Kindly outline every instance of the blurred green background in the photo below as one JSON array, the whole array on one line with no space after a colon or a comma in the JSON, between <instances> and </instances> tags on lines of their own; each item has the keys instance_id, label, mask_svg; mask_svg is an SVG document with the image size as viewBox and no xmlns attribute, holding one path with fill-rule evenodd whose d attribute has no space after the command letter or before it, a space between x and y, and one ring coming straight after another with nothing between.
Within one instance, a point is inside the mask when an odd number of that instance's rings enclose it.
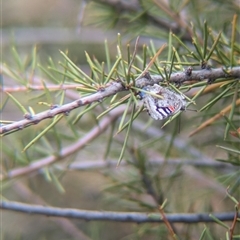
<instances>
[{"instance_id":1,"label":"blurred green background","mask_svg":"<svg viewBox=\"0 0 240 240\"><path fill-rule=\"evenodd\" d=\"M10 1L2 1L2 61L9 65L13 62L11 50L14 45L24 61L31 52L32 48L37 45L39 62L46 67L49 56L57 63L60 58L59 50L67 50L72 61L87 71L85 51L91 56L95 56L100 62L104 60L104 40L108 39L112 58L115 58L117 30L103 30L89 26L85 26L81 19L84 4L80 1L68 0L38 0L32 1L28 0ZM76 208L90 210L132 211L153 211L158 208L155 201L148 193L144 193L144 187L141 183L142 177L136 166L130 164L129 166L123 165L118 168L113 167L88 170L66 170L59 178L62 186L57 186L53 181L46 178L48 169L43 169L42 174L36 173L2 182L2 195L9 200L67 208ZM19 239L27 240L38 239L102 239L106 240L121 239L161 239L160 236L167 240L167 228L162 224L142 224L103 222L72 220L17 213L8 211L2 211L1 230L0 228L2 240ZM218 174L230 174L232 170L231 166L224 168L207 168L178 165L168 166L164 164L161 166L148 165L148 175L161 176L159 182L153 187L164 193L163 198L169 198L168 212L210 212L233 211L234 205L226 196L225 191L228 183L218 179ZM205 120L206 116L196 119L194 112L183 112L183 120L181 124L181 131L177 134L175 148L170 150L171 158L176 159L181 158L194 160L193 151L200 155L207 156L212 160L218 158L226 158L225 151L211 147L221 143L224 130L219 126L212 126L210 130L189 139L188 136L192 129ZM171 133L179 127L175 121L161 131L159 122L153 122L150 134L141 128L148 120L147 114L143 113L140 117L140 127L134 129L132 136L137 140L131 141L132 146L145 143L147 147L142 149L142 154L148 160L160 155L165 160L165 152L175 136ZM105 152L103 143L107 142L108 136L107 132L73 156L69 157L66 161L84 162L102 160ZM27 143L29 139L33 138L38 125L35 129L28 129L5 138L11 150L16 152ZM183 224L177 226L178 231L185 234L186 239L198 239L205 225L200 223L190 227ZM17 120L22 118L22 113L9 101L1 116L5 119ZM112 144L110 158L114 161L118 159L124 137L120 134ZM81 121L83 133L96 124L91 118L84 117ZM219 227L214 224L207 224L215 236L219 237L225 235L225 229ZM23 97L22 102L27 105L35 104L25 97L25 93L16 93L19 98ZM14 84L11 79L4 79L6 85ZM66 128L65 122L60 122L59 127ZM91 18L91 13L87 12L87 18ZM186 142L186 146L181 147L182 142ZM12 164L8 169L15 168ZM5 155L2 161L7 161ZM131 193L130 185L134 189ZM52 136L48 135L50 142ZM222 109L218 104L217 109ZM127 154L126 159L131 158ZM141 205L137 202L141 200ZM156 137L152 132L156 133ZM135 193L139 190L139 194Z\"/></svg>"}]
</instances>

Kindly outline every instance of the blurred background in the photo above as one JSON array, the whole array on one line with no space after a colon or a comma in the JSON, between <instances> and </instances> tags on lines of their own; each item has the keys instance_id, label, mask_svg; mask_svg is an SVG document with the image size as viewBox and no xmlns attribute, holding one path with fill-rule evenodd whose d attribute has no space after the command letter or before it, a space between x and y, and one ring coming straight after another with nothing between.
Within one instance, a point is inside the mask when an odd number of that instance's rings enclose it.
<instances>
[{"instance_id":1,"label":"blurred background","mask_svg":"<svg viewBox=\"0 0 240 240\"><path fill-rule=\"evenodd\" d=\"M84 51L86 51L99 57L101 57L103 50L104 41L107 37L110 40L115 39L115 34L109 31L105 31L91 27L83 27L82 17L85 6L81 1L36 1L34 2L22 0L17 2L13 1L2 1L2 43L3 51L9 49L13 44L17 46L20 52L25 51L37 44L40 50L39 52L40 56L47 58L51 55L52 57L59 56L58 53L59 49L64 50L68 49L70 54L74 53L75 61L82 63L86 62ZM3 58L8 57L7 51Z\"/></svg>"},{"instance_id":2,"label":"blurred background","mask_svg":"<svg viewBox=\"0 0 240 240\"><path fill-rule=\"evenodd\" d=\"M124 133L119 134L113 141L107 160L111 162L110 166L105 165L106 146L111 128L81 150L50 169L46 167L40 171L14 178L2 181L2 193L3 199L22 202L66 208L74 208L90 210L156 212L160 202L167 198L169 202L165 213L190 213L234 211L234 204L226 195L226 189L231 178L235 184L236 193L239 197L239 177L232 175L233 165L219 163L215 160L228 158L227 152L214 146L224 143L222 137L224 130L221 124L212 125L210 129L189 139L189 133L210 116L221 110L222 106L218 104L208 115L187 111L181 114L180 132L179 123L175 120L162 130L161 123L155 121L146 126L149 119L146 113L142 113L135 123L129 145L129 151L124 157L123 164L115 168L124 140ZM75 0L18 0L1 1L1 21L2 25L1 40L2 62L14 67L13 52L13 45L23 62L27 62L28 57L37 45L37 60L44 67L48 66L49 56L56 65L61 58L59 51L68 51L71 60L87 72L90 71L86 63L85 51L100 62L105 60L104 40L108 40L111 56L114 60L116 53L117 34L122 28L99 27L90 22L105 11L101 8L91 8L92 3ZM73 220L18 213L5 210L1 212L1 240L20 239L26 240L39 239L102 239L106 240L121 239L170 239L165 224L142 224ZM20 152L23 148L35 135L39 128L47 124L48 120L39 125L11 134L4 138L2 162L5 171L29 164L29 159ZM214 1L209 5L209 1L201 1L206 10L204 17L218 30L227 28L235 11L227 7L223 13L224 6ZM199 239L205 225L201 223L193 225L176 224L177 233L185 239ZM25 106L33 106L39 111L43 110L41 106L36 106L38 101L42 99L39 92L16 92L14 96L18 97ZM158 49L165 40L168 30L161 37L162 30L151 29L142 35L140 42L148 44L152 38ZM22 114L14 104L9 101L1 114L2 119L15 120L22 119ZM76 130L83 135L96 124L94 118L87 116L82 118ZM210 222L208 228L216 240L224 235L226 230ZM69 139L65 139L65 147L73 141L73 135L67 124L64 120L57 126L69 133ZM125 31L123 35L124 44L129 42L133 49L135 36ZM8 76L3 76L4 86L13 86L17 83ZM149 178L157 196L151 195L147 185L142 179ZM198 101L197 110L212 96L207 95ZM46 138L55 148L57 144L50 133ZM33 73L41 79L46 78L37 71ZM220 17L224 18L223 25L217 21ZM238 5L238 1L232 1L233 8ZM72 102L72 94L65 102ZM38 159L43 156L36 153L34 157ZM218 7L216 14L210 12ZM144 173L141 168L141 161L144 166ZM136 160L137 155L141 160Z\"/></svg>"}]
</instances>

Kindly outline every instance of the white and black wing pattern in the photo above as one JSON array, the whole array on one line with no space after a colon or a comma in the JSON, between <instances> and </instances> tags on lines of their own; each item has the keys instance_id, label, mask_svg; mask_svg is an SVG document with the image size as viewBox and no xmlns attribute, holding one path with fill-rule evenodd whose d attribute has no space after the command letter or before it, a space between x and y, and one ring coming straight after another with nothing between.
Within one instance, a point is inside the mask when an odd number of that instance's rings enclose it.
<instances>
[{"instance_id":1,"label":"white and black wing pattern","mask_svg":"<svg viewBox=\"0 0 240 240\"><path fill-rule=\"evenodd\" d=\"M182 110L185 110L186 104L186 102L184 96L168 88L165 88L160 86L156 84L152 85L154 86L147 86L143 88L145 92L146 91L150 93L142 92L140 93L140 97L142 98L144 105L146 108L149 114L153 119L158 120L162 120L169 117L170 116L175 114Z\"/></svg>"}]
</instances>

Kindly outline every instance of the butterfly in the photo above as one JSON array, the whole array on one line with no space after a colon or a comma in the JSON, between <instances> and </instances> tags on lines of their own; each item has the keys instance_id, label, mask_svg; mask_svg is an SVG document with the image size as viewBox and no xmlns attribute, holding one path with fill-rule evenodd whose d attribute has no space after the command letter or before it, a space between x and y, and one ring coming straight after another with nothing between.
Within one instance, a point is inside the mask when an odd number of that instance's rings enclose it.
<instances>
[{"instance_id":1,"label":"butterfly","mask_svg":"<svg viewBox=\"0 0 240 240\"><path fill-rule=\"evenodd\" d=\"M143 88L144 92L142 91L139 93L140 97L143 101L144 105L148 112L148 113L153 119L158 120L162 120L178 113L178 112L186 109L186 105L187 103L183 95L176 92L168 88L163 87L157 84L155 84L152 86L148 85Z\"/></svg>"}]
</instances>

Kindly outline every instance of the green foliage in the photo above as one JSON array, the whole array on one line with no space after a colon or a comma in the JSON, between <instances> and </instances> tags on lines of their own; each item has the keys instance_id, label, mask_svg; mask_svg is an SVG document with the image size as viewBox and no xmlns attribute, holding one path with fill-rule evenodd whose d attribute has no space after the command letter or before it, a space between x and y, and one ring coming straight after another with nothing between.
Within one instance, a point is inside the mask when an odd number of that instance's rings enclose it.
<instances>
[{"instance_id":1,"label":"green foliage","mask_svg":"<svg viewBox=\"0 0 240 240\"><path fill-rule=\"evenodd\" d=\"M161 39L161 42L150 41L149 44L142 44L138 38L134 44L125 44L120 33L117 38L115 57L111 57L111 50L106 40L104 44L105 55L102 62L85 52L87 67L78 66L66 51L60 51L61 59L58 63L49 57L47 67L38 57L38 48L34 47L30 55L23 58L16 47L12 47L12 62L2 64L2 73L4 80L2 84L3 97L1 105L4 118L1 120L2 146L3 157L1 179L9 189L11 180L39 170L39 176L57 188L59 196L67 195L68 191L63 180L73 171L77 171L73 163L79 159L87 162L92 159L97 163L101 160L114 163L115 168L107 167L97 170L107 182L102 186L98 206L94 206L97 210L132 211L147 212L159 215L180 212L189 213L239 211L239 173L240 159L239 142L240 138L239 123L239 78L234 72L240 68L240 47L238 39L240 35L238 13L234 1L169 1L168 3L148 0L129 5L123 1L118 5L111 1L91 1L87 6L84 23L107 28L118 28L122 33L128 33L133 38L140 35ZM161 225L147 223L139 226L133 226L124 239L158 239L162 237L176 239L195 239L194 235L201 239L233 239L239 237L239 231L232 232L234 224L239 224L237 217L230 225L216 218L213 213L212 218L219 226L208 224L204 226L197 224L192 228L169 224L167 220ZM180 112L162 123L152 121L145 112L138 95L144 85L151 84L154 79L162 85L184 94L188 102L187 108L197 108L197 112ZM220 69L224 73L220 76L212 74L212 78L201 77L201 72L213 72ZM7 109L12 109L18 117L24 115L24 125L7 113ZM94 239L100 239L101 232L98 226L92 226L97 231L89 233ZM15 93L5 79L9 79L20 89ZM177 81L175 77L182 74L187 78ZM10 131L4 131L4 127L14 126ZM152 79L147 79L145 73L149 73ZM181 116L181 130L178 125ZM197 78L190 78L194 73Z\"/></svg>"}]
</instances>

